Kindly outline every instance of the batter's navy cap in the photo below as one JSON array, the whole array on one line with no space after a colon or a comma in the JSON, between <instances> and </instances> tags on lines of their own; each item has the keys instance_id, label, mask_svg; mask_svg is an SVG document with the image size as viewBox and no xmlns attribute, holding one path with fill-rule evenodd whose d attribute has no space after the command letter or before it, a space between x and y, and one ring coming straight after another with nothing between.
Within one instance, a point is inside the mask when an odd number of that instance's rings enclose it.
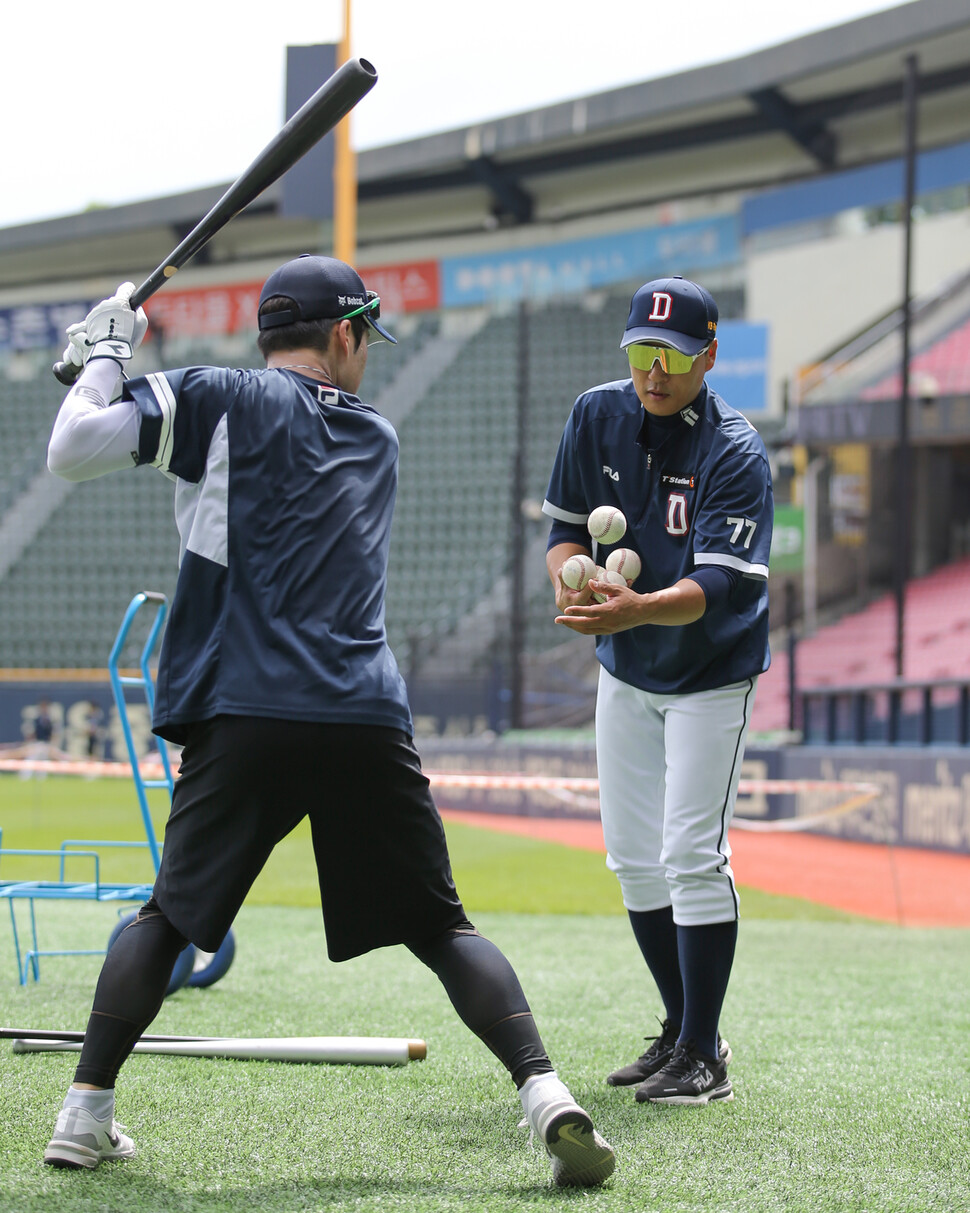
<instances>
[{"instance_id":1,"label":"batter's navy cap","mask_svg":"<svg viewBox=\"0 0 970 1213\"><path fill-rule=\"evenodd\" d=\"M281 297L288 299L292 307L258 316L258 326L261 331L302 321L347 318L357 315L384 340L396 344L396 339L379 323L380 300L374 291L367 291L359 274L349 265L335 258L304 254L281 266L268 277L262 288L259 304L260 310L267 299Z\"/></svg>"},{"instance_id":2,"label":"batter's navy cap","mask_svg":"<svg viewBox=\"0 0 970 1213\"><path fill-rule=\"evenodd\" d=\"M624 349L633 344L657 342L691 356L697 354L715 338L718 319L717 305L708 291L700 285L678 276L647 282L633 294L629 316L619 348Z\"/></svg>"}]
</instances>

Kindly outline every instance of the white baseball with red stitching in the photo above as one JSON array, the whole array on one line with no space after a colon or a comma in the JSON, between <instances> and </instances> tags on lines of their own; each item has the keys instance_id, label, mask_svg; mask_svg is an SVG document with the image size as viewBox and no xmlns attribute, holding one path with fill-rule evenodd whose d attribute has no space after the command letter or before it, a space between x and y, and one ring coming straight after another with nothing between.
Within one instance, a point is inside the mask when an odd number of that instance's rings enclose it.
<instances>
[{"instance_id":1,"label":"white baseball with red stitching","mask_svg":"<svg viewBox=\"0 0 970 1213\"><path fill-rule=\"evenodd\" d=\"M619 541L625 533L627 526L625 516L618 508L611 506L601 506L594 509L588 517L587 528L592 538L601 544L613 544Z\"/></svg>"},{"instance_id":2,"label":"white baseball with red stitching","mask_svg":"<svg viewBox=\"0 0 970 1213\"><path fill-rule=\"evenodd\" d=\"M615 585L626 587L627 585L626 579L620 573L602 568L597 568L595 580L605 581ZM607 600L607 595L603 595L593 591L593 597L596 602L603 602Z\"/></svg>"},{"instance_id":3,"label":"white baseball with red stitching","mask_svg":"<svg viewBox=\"0 0 970 1213\"><path fill-rule=\"evenodd\" d=\"M567 559L562 566L561 577L564 584L572 590L582 590L597 568L590 557L584 554L575 554Z\"/></svg>"},{"instance_id":4,"label":"white baseball with red stitching","mask_svg":"<svg viewBox=\"0 0 970 1213\"><path fill-rule=\"evenodd\" d=\"M641 571L641 562L639 556L634 550L627 548L618 548L609 553L605 566L607 570L621 574L626 581L635 581Z\"/></svg>"}]
</instances>

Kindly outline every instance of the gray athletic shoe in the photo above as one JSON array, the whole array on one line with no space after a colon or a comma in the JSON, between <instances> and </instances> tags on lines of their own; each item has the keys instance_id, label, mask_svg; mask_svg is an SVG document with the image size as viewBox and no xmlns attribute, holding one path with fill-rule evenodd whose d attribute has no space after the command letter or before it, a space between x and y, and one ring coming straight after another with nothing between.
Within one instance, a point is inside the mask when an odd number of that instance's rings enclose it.
<instances>
[{"instance_id":1,"label":"gray athletic shoe","mask_svg":"<svg viewBox=\"0 0 970 1213\"><path fill-rule=\"evenodd\" d=\"M54 1134L44 1154L44 1163L61 1168L96 1168L101 1162L133 1157L135 1153L134 1143L114 1120L106 1121L98 1120L88 1109L77 1106L69 1106L61 1110L57 1118Z\"/></svg>"},{"instance_id":2,"label":"gray athletic shoe","mask_svg":"<svg viewBox=\"0 0 970 1213\"><path fill-rule=\"evenodd\" d=\"M647 1050L634 1062L613 1072L607 1077L606 1082L612 1086L623 1086L638 1085L661 1070L672 1059L676 1045L679 1029L672 1027L670 1020L666 1019L661 1024L661 1035L644 1039L652 1042ZM725 1066L732 1060L732 1053L728 1042L718 1035L719 1059Z\"/></svg>"},{"instance_id":3,"label":"gray athletic shoe","mask_svg":"<svg viewBox=\"0 0 970 1213\"><path fill-rule=\"evenodd\" d=\"M692 1039L676 1046L672 1057L662 1069L642 1083L635 1092L635 1101L674 1104L705 1104L717 1100L734 1100L733 1091L725 1062L718 1058L707 1057L698 1051Z\"/></svg>"},{"instance_id":4,"label":"gray athletic shoe","mask_svg":"<svg viewBox=\"0 0 970 1213\"><path fill-rule=\"evenodd\" d=\"M551 1159L554 1179L556 1185L589 1187L601 1184L612 1174L616 1163L613 1149L594 1129L591 1118L575 1101L566 1086L552 1073L532 1076L519 1091L529 1127L545 1148Z\"/></svg>"}]
</instances>

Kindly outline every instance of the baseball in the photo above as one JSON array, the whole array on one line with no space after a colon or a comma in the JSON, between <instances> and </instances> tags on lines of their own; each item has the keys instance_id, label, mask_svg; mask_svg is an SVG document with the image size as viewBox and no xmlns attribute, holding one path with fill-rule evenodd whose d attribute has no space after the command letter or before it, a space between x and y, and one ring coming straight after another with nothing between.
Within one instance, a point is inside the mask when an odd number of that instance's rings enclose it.
<instances>
[{"instance_id":1,"label":"baseball","mask_svg":"<svg viewBox=\"0 0 970 1213\"><path fill-rule=\"evenodd\" d=\"M623 514L618 508L610 506L600 506L593 510L588 517L587 528L592 538L601 544L612 544L618 542L626 532L626 520Z\"/></svg>"},{"instance_id":2,"label":"baseball","mask_svg":"<svg viewBox=\"0 0 970 1213\"><path fill-rule=\"evenodd\" d=\"M572 590L582 590L597 568L591 558L584 554L576 554L567 559L561 569L561 577L564 584Z\"/></svg>"},{"instance_id":3,"label":"baseball","mask_svg":"<svg viewBox=\"0 0 970 1213\"><path fill-rule=\"evenodd\" d=\"M620 573L625 580L634 582L641 572L641 561L636 552L628 548L619 548L611 551L606 560L606 566L607 571Z\"/></svg>"},{"instance_id":4,"label":"baseball","mask_svg":"<svg viewBox=\"0 0 970 1213\"><path fill-rule=\"evenodd\" d=\"M620 586L627 587L627 582L621 573L597 567L595 579L605 581ZM606 601L607 596L598 593L594 591L593 597L596 601L601 603Z\"/></svg>"}]
</instances>

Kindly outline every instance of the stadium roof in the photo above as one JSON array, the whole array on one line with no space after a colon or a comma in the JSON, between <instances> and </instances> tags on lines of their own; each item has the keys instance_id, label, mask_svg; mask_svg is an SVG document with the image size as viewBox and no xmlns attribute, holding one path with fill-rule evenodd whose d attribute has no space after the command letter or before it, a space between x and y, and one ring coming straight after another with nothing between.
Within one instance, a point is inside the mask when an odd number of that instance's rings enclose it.
<instances>
[{"instance_id":1,"label":"stadium roof","mask_svg":"<svg viewBox=\"0 0 970 1213\"><path fill-rule=\"evenodd\" d=\"M758 189L872 164L901 153L902 95L906 55L916 55L919 74L919 139L922 150L970 139L970 7L965 0L916 0L737 59L360 153L358 158L359 248L401 249L403 257L418 242L464 237L523 224L553 224L687 198ZM15 288L78 276L150 271L226 190L225 183L171 196L0 229L0 287ZM272 187L204 251L208 260L225 263L282 255L320 241L320 223L279 217L281 188Z\"/></svg>"}]
</instances>

